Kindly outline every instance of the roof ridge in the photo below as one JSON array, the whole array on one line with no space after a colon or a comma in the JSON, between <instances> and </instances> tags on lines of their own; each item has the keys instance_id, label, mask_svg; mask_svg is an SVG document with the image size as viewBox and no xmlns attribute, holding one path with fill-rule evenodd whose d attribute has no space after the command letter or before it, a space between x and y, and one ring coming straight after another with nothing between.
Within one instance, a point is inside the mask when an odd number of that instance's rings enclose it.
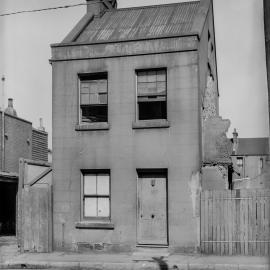
<instances>
[{"instance_id":1,"label":"roof ridge","mask_svg":"<svg viewBox=\"0 0 270 270\"><path fill-rule=\"evenodd\" d=\"M189 1L173 3L163 4L152 5L144 6L127 7L124 8L110 9L105 10L106 13L111 13L124 10L128 10L145 9L152 8L163 7L177 5L191 4L198 3L196 4L200 3L200 0L195 0L197 1Z\"/></svg>"}]
</instances>

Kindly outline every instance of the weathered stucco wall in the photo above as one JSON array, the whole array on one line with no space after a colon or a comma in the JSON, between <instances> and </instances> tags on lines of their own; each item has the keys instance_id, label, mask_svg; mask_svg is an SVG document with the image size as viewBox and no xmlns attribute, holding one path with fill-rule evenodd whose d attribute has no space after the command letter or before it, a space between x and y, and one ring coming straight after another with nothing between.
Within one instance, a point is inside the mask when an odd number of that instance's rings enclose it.
<instances>
[{"instance_id":1,"label":"weathered stucco wall","mask_svg":"<svg viewBox=\"0 0 270 270\"><path fill-rule=\"evenodd\" d=\"M88 59L65 62L53 62L53 145L54 153L53 157L54 237L54 249L77 249L77 242L100 243L105 243L107 247L116 250L132 250L136 245L136 168L168 168L168 217L169 247L176 251L193 250L197 244L196 225L196 220L193 214L192 192L189 186L189 181L193 172L198 172L200 168L199 126L200 118L198 99L198 56L196 51L128 57L99 59ZM170 128L132 129L132 123L135 119L135 100L136 94L135 69L167 67L167 109ZM80 220L80 169L111 169L111 219L115 226L113 230L107 230L75 229L75 223ZM87 72L99 72L108 71L108 116L110 129L101 131L75 131L75 127L78 122L78 81L77 74Z\"/></svg>"},{"instance_id":2,"label":"weathered stucco wall","mask_svg":"<svg viewBox=\"0 0 270 270\"><path fill-rule=\"evenodd\" d=\"M215 165L217 166L206 166L202 168L202 190L221 190L228 189L228 174L227 169L223 166L219 166Z\"/></svg>"}]
</instances>

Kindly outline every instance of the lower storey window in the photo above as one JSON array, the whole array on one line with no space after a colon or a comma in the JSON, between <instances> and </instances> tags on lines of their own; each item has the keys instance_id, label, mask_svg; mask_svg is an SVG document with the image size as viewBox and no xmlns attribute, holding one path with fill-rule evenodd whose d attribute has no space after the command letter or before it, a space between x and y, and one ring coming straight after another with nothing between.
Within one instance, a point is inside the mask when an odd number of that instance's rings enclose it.
<instances>
[{"instance_id":1,"label":"lower storey window","mask_svg":"<svg viewBox=\"0 0 270 270\"><path fill-rule=\"evenodd\" d=\"M82 178L83 189L82 190L82 202L83 208L82 210L84 219L110 219L110 177L109 172L87 173L83 173Z\"/></svg>"}]
</instances>

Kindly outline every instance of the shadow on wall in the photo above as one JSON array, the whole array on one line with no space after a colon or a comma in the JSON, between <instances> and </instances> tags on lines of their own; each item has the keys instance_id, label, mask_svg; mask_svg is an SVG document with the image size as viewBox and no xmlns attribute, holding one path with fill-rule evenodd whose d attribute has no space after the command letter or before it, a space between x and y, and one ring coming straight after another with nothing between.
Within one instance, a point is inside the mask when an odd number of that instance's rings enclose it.
<instances>
[{"instance_id":1,"label":"shadow on wall","mask_svg":"<svg viewBox=\"0 0 270 270\"><path fill-rule=\"evenodd\" d=\"M169 268L168 264L165 262L163 258L165 257L158 257L160 258L156 257L153 257L153 260L158 264L160 269L163 270L168 270ZM175 264L172 269L179 269Z\"/></svg>"}]
</instances>

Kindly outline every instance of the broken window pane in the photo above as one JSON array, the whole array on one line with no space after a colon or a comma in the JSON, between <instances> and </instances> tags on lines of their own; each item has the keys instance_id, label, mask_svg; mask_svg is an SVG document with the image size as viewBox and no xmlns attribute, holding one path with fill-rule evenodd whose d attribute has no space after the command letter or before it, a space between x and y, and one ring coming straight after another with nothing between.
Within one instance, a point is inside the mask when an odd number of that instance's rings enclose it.
<instances>
[{"instance_id":1,"label":"broken window pane","mask_svg":"<svg viewBox=\"0 0 270 270\"><path fill-rule=\"evenodd\" d=\"M107 122L107 105L94 105L90 106L81 106L82 116L82 122Z\"/></svg>"},{"instance_id":2,"label":"broken window pane","mask_svg":"<svg viewBox=\"0 0 270 270\"><path fill-rule=\"evenodd\" d=\"M82 75L81 79L80 96L81 120L81 122L107 122L108 116L107 117L108 110L108 106L107 83L107 74L102 73L100 74L96 74Z\"/></svg>"},{"instance_id":3,"label":"broken window pane","mask_svg":"<svg viewBox=\"0 0 270 270\"><path fill-rule=\"evenodd\" d=\"M138 99L137 97L138 103L138 116L139 120L162 119L167 119L166 92L166 69L161 69L157 70L139 71L137 73L137 89Z\"/></svg>"},{"instance_id":4,"label":"broken window pane","mask_svg":"<svg viewBox=\"0 0 270 270\"><path fill-rule=\"evenodd\" d=\"M156 102L140 102L138 103L139 109L139 120L161 119L165 119L167 118L166 101L158 101Z\"/></svg>"}]
</instances>

